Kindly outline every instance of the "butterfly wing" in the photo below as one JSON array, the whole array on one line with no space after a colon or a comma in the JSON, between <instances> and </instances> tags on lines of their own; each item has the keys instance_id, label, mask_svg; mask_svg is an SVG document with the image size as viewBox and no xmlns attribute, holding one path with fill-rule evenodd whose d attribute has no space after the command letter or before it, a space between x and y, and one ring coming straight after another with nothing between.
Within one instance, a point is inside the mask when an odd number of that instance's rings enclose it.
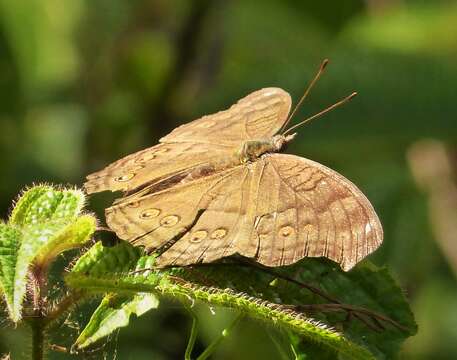
<instances>
[{"instance_id":1,"label":"butterfly wing","mask_svg":"<svg viewBox=\"0 0 457 360\"><path fill-rule=\"evenodd\" d=\"M270 189L272 198L269 203L276 204L276 211L265 214L263 210L254 227L251 245L257 244L257 260L265 265L273 266L290 264L304 257L326 257L340 264L344 270L348 270L379 247L383 239L383 230L377 215L368 199L353 183L336 172L314 161L292 155L274 154L265 158L266 164L265 179L260 182L261 192Z\"/></svg>"},{"instance_id":2,"label":"butterfly wing","mask_svg":"<svg viewBox=\"0 0 457 360\"><path fill-rule=\"evenodd\" d=\"M84 186L87 193L94 193L107 190L116 191L132 192L145 187L160 183L172 182L172 179L178 179L185 176L197 167L208 167L212 164L216 167L223 167L225 162L229 162L232 149L221 146L196 143L179 143L177 144L160 144L127 156L111 164L102 170L87 176L87 180Z\"/></svg>"},{"instance_id":3,"label":"butterfly wing","mask_svg":"<svg viewBox=\"0 0 457 360\"><path fill-rule=\"evenodd\" d=\"M378 247L382 241L383 234L381 225L375 212L369 201L355 185L334 171L314 161L291 155L274 154L263 157L256 162L231 175L211 189L212 195L207 210L179 240L158 258L158 263L162 265L187 265L199 262L210 262L235 253L251 258L267 266L278 266L291 264L305 257L326 257L340 264L344 270L348 270ZM223 239L212 236L195 241L190 241L199 235L224 233Z\"/></svg>"},{"instance_id":4,"label":"butterfly wing","mask_svg":"<svg viewBox=\"0 0 457 360\"><path fill-rule=\"evenodd\" d=\"M206 116L179 127L160 140L161 144L152 147L127 156L113 163L104 169L88 176L84 186L88 194L107 190L132 192L149 185L160 182L165 184L174 178L184 176L193 169L198 167L211 168L215 171L237 164L238 160L235 156L243 141L251 139L268 138L275 134L286 121L291 105L290 94L278 88L266 88L254 92L243 98L227 110Z\"/></svg>"},{"instance_id":5,"label":"butterfly wing","mask_svg":"<svg viewBox=\"0 0 457 360\"><path fill-rule=\"evenodd\" d=\"M270 138L278 132L287 119L291 105L291 99L289 94L280 88L266 88L253 92L240 100L228 109L211 115L204 116L199 119L176 128L168 135L160 139L160 142L168 143L183 142L195 142L221 145L238 148L243 141Z\"/></svg>"},{"instance_id":6,"label":"butterfly wing","mask_svg":"<svg viewBox=\"0 0 457 360\"><path fill-rule=\"evenodd\" d=\"M156 264L160 266L175 265L188 265L202 262L206 263L241 252L239 248L243 240L249 237L252 226L249 222L250 217L248 207L254 179L249 166L240 166L206 191L207 200L205 209L188 230L169 248L157 258Z\"/></svg>"},{"instance_id":7,"label":"butterfly wing","mask_svg":"<svg viewBox=\"0 0 457 360\"><path fill-rule=\"evenodd\" d=\"M313 161L290 155L273 154L264 156L253 163L240 165L236 154L244 140L268 138L275 134L286 121L291 102L288 94L281 89L269 88L252 93L227 110L207 116L177 128L161 140L161 144L128 156L112 164L105 169L89 176L85 186L89 193L107 190L122 190L134 193L106 211L108 225L122 238L151 250L172 244L158 259L158 265L185 265L201 262L209 262L237 253L269 266L287 265L307 256L314 257L325 256L339 263L347 271L382 243L382 228L370 203L357 187L339 174Z\"/></svg>"},{"instance_id":8,"label":"butterfly wing","mask_svg":"<svg viewBox=\"0 0 457 360\"><path fill-rule=\"evenodd\" d=\"M109 227L114 230L121 239L127 240L135 245L144 245L147 251L158 249L174 239L178 239L187 234L193 226L208 210L213 203L221 200L214 198L218 195L212 191L226 185L230 179L237 178L243 169L239 166L203 178L195 179L191 178L173 187L154 193L143 195L115 205L106 210L106 221ZM209 238L212 234L207 234Z\"/></svg>"}]
</instances>

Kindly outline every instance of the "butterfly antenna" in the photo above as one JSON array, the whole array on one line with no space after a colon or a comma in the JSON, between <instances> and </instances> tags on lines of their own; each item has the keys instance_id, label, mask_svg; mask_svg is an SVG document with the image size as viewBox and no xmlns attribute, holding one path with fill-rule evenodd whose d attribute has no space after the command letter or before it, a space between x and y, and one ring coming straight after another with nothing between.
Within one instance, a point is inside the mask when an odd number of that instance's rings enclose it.
<instances>
[{"instance_id":1,"label":"butterfly antenna","mask_svg":"<svg viewBox=\"0 0 457 360\"><path fill-rule=\"evenodd\" d=\"M299 108L310 92L324 71L329 61L328 59L324 59L321 64L318 71L313 79L309 84L303 95L288 118L287 120L281 128L280 131L281 132L286 128L288 124L296 113Z\"/></svg>"},{"instance_id":2,"label":"butterfly antenna","mask_svg":"<svg viewBox=\"0 0 457 360\"><path fill-rule=\"evenodd\" d=\"M312 121L314 119L319 117L344 104L349 101L357 95L357 94L358 93L354 92L352 94L339 101L316 114L291 127L284 132L283 135L285 135L289 133L298 127L303 125L308 122Z\"/></svg>"}]
</instances>

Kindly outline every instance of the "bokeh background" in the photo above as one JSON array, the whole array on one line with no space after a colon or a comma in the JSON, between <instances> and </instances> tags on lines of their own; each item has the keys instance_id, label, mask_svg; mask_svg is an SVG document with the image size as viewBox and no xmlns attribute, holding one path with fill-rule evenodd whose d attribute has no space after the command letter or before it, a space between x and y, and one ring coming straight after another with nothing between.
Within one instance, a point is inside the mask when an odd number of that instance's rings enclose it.
<instances>
[{"instance_id":1,"label":"bokeh background","mask_svg":"<svg viewBox=\"0 0 457 360\"><path fill-rule=\"evenodd\" d=\"M261 1L183 0L0 0L0 215L6 219L13 198L27 185L42 182L82 185L84 176L127 154L151 145L176 126L205 114L223 109L251 91L268 86L279 86L290 92L296 102L323 58L331 58L328 70L300 111L295 122L356 90L360 93L351 103L302 128L288 151L320 162L342 173L361 187L377 209L385 229L385 240L381 249L371 258L375 263L388 265L405 290L419 323L419 334L405 343L401 359L457 359L457 347L457 207L452 148L457 139L457 2L453 0L356 0L334 1L266 0ZM166 302L160 309L134 321L130 328L123 330L96 358L139 359L182 359L191 320L176 303ZM267 330L252 321L244 321L220 348L216 359L280 359ZM198 345L201 350L223 327L233 314L217 309L214 316L207 308L199 308L202 332ZM24 329L11 330L3 319L0 331L0 354L9 350L21 354L30 340ZM103 207L109 204L109 195L95 195L88 206L103 219ZM50 353L50 359L70 359L70 355ZM89 314L91 307L79 311Z\"/></svg>"}]
</instances>

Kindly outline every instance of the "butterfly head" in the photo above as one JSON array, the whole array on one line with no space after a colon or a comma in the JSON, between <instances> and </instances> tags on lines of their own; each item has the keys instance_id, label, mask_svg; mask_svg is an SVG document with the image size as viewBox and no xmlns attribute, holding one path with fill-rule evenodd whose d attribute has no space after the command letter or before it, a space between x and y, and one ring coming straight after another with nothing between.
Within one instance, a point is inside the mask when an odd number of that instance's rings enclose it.
<instances>
[{"instance_id":1,"label":"butterfly head","mask_svg":"<svg viewBox=\"0 0 457 360\"><path fill-rule=\"evenodd\" d=\"M296 133L295 133L288 135L280 134L273 136L271 140L271 144L273 148L272 152L278 152L282 150L285 145L294 139L296 135Z\"/></svg>"}]
</instances>

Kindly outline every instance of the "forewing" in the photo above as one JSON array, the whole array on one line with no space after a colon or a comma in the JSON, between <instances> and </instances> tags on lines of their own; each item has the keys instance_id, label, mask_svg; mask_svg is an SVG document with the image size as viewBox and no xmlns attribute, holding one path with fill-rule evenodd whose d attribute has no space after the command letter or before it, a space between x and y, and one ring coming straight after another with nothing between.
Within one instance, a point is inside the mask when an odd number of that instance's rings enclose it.
<instances>
[{"instance_id":1,"label":"forewing","mask_svg":"<svg viewBox=\"0 0 457 360\"><path fill-rule=\"evenodd\" d=\"M94 193L107 190L114 191L120 191L130 192L141 187L183 176L190 172L197 167L208 167L222 166L224 161L229 161L231 155L234 155L234 150L223 146L198 143L178 143L174 144L160 144L127 156L111 164L102 170L94 173L87 176L87 180L84 186L87 193Z\"/></svg>"},{"instance_id":2,"label":"forewing","mask_svg":"<svg viewBox=\"0 0 457 360\"><path fill-rule=\"evenodd\" d=\"M183 125L176 128L168 135L159 140L164 143L187 142L196 142L239 147L242 141L255 139L270 138L277 133L287 119L291 105L291 99L289 94L283 90L278 88L264 88L248 95L240 100L228 109L211 115L204 116L199 119Z\"/></svg>"},{"instance_id":3,"label":"forewing","mask_svg":"<svg viewBox=\"0 0 457 360\"><path fill-rule=\"evenodd\" d=\"M256 247L256 261L268 266L290 265L304 257L326 257L340 264L343 269L347 271L378 247L383 240L383 231L379 220L370 202L354 184L336 172L314 161L292 155L274 154L266 157L262 176L259 181L258 198L251 200L257 203L256 217L250 245L243 248L248 249L246 256L251 255Z\"/></svg>"},{"instance_id":4,"label":"forewing","mask_svg":"<svg viewBox=\"0 0 457 360\"><path fill-rule=\"evenodd\" d=\"M111 164L102 170L89 175L84 186L88 194L107 190L131 192L149 185L182 176L196 167L222 168L236 164L234 157L241 146L243 141L251 139L269 138L277 132L286 120L290 109L291 103L290 94L278 88L266 88L254 92L239 101L227 110L206 116L179 127L160 140L160 144L127 156Z\"/></svg>"}]
</instances>

